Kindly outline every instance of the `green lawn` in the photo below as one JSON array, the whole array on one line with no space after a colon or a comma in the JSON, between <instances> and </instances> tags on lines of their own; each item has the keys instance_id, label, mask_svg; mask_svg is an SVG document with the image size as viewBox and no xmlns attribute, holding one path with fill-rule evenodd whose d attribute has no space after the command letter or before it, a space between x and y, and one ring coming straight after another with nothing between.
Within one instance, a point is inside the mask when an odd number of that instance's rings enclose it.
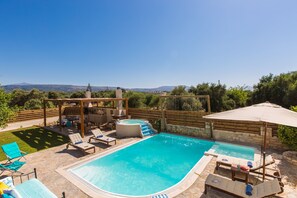
<instances>
[{"instance_id":1,"label":"green lawn","mask_svg":"<svg viewBox=\"0 0 297 198\"><path fill-rule=\"evenodd\" d=\"M0 132L0 146L4 144L10 143L13 142L17 142L21 150L28 153L32 153L41 150L49 148L67 143L69 141L68 137L63 136L54 132L49 131L39 127L30 127L32 128L27 128L10 131L4 132ZM0 161L1 161L7 158L6 157L1 148L0 150Z\"/></svg>"}]
</instances>

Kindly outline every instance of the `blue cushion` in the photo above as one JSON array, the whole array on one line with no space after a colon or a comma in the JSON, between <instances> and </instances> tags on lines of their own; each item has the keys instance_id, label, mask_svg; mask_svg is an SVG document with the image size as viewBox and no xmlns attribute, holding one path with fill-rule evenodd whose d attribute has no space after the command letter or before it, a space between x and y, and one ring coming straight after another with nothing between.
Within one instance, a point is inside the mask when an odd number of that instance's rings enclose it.
<instances>
[{"instance_id":1,"label":"blue cushion","mask_svg":"<svg viewBox=\"0 0 297 198\"><path fill-rule=\"evenodd\" d=\"M77 141L79 142L75 142L75 144L80 144L84 142L82 141Z\"/></svg>"},{"instance_id":2,"label":"blue cushion","mask_svg":"<svg viewBox=\"0 0 297 198\"><path fill-rule=\"evenodd\" d=\"M247 167L248 165L251 169L253 166L253 165L251 161L248 161L247 163Z\"/></svg>"},{"instance_id":3,"label":"blue cushion","mask_svg":"<svg viewBox=\"0 0 297 198\"><path fill-rule=\"evenodd\" d=\"M2 198L14 198L14 197L10 195L5 193L6 194L2 194Z\"/></svg>"},{"instance_id":4,"label":"blue cushion","mask_svg":"<svg viewBox=\"0 0 297 198\"><path fill-rule=\"evenodd\" d=\"M247 195L251 196L252 194L253 187L249 184L247 184L246 187L246 195Z\"/></svg>"},{"instance_id":5,"label":"blue cushion","mask_svg":"<svg viewBox=\"0 0 297 198\"><path fill-rule=\"evenodd\" d=\"M103 135L98 135L97 138L99 138L103 137Z\"/></svg>"}]
</instances>

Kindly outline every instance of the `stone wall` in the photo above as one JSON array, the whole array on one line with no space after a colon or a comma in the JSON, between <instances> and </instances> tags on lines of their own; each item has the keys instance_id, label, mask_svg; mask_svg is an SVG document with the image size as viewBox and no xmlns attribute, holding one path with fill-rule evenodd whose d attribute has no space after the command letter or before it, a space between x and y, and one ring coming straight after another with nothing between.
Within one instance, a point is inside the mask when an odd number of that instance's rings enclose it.
<instances>
[{"instance_id":1,"label":"stone wall","mask_svg":"<svg viewBox=\"0 0 297 198\"><path fill-rule=\"evenodd\" d=\"M216 130L218 129L213 130L213 126L209 123L205 122L205 128L190 127L186 126L167 124L167 131L173 133L190 136L211 139L212 136L214 140L230 142L243 144L250 145L260 146L263 145L264 127L260 128L260 130L259 134L255 134L229 131L221 130ZM272 129L268 127L267 136L267 148L269 148L281 150L286 150L287 148L286 146L282 144L276 136L272 136Z\"/></svg>"},{"instance_id":2,"label":"stone wall","mask_svg":"<svg viewBox=\"0 0 297 198\"><path fill-rule=\"evenodd\" d=\"M167 124L167 131L172 133L176 133L177 134L190 136L203 138L207 138L207 139L211 138L210 127L209 129L193 127L177 125Z\"/></svg>"}]
</instances>

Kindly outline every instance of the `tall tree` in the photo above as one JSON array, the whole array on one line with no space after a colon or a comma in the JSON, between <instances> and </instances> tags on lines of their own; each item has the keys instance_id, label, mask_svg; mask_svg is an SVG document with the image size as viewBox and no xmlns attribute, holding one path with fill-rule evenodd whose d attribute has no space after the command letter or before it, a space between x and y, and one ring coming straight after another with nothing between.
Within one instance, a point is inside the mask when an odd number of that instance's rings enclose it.
<instances>
[{"instance_id":1,"label":"tall tree","mask_svg":"<svg viewBox=\"0 0 297 198\"><path fill-rule=\"evenodd\" d=\"M8 121L14 116L14 112L13 111L9 106L8 104L10 100L10 94L7 94L4 90L0 88L0 128L5 127Z\"/></svg>"}]
</instances>

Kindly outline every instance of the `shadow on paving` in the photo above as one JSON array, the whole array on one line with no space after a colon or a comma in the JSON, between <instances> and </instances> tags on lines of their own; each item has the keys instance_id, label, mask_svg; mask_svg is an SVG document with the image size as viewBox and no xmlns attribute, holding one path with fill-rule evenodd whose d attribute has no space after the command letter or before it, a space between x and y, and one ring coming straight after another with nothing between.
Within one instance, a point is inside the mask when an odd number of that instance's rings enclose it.
<instances>
[{"instance_id":1,"label":"shadow on paving","mask_svg":"<svg viewBox=\"0 0 297 198\"><path fill-rule=\"evenodd\" d=\"M31 147L37 149L35 150L40 150L57 146L67 143L69 141L68 137L63 136L54 132L49 131L42 128L33 128L31 129L26 129L18 131L12 132L13 136L14 135L23 141Z\"/></svg>"}]
</instances>

